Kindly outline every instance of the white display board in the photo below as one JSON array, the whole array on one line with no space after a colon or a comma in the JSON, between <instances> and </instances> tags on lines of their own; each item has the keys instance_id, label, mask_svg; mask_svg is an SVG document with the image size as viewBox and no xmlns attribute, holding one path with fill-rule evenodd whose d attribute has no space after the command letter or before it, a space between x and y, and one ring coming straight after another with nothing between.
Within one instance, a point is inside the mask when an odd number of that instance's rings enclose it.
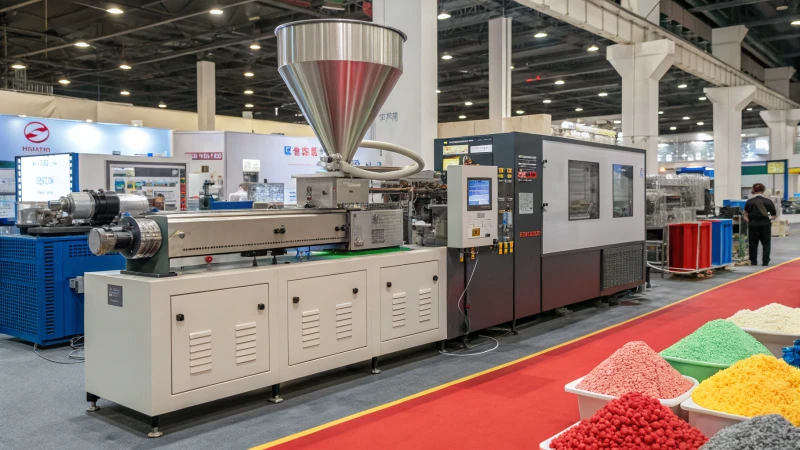
<instances>
[{"instance_id":1,"label":"white display board","mask_svg":"<svg viewBox=\"0 0 800 450\"><path fill-rule=\"evenodd\" d=\"M55 154L53 155L25 156L18 159L19 178L18 193L20 201L31 202L44 202L65 196L72 192L73 180L73 172L70 154Z\"/></svg>"},{"instance_id":2,"label":"white display board","mask_svg":"<svg viewBox=\"0 0 800 450\"><path fill-rule=\"evenodd\" d=\"M546 162L543 172L543 202L547 204L543 217L543 254L548 254L573 250L591 248L645 240L645 223L644 187L645 179L645 156L643 152L620 150L598 147L578 142L562 142L543 140L543 158ZM569 220L569 205L568 168L570 160L599 163L599 219ZM612 181L614 164L633 166L633 214L629 217L613 217L613 192Z\"/></svg>"}]
</instances>

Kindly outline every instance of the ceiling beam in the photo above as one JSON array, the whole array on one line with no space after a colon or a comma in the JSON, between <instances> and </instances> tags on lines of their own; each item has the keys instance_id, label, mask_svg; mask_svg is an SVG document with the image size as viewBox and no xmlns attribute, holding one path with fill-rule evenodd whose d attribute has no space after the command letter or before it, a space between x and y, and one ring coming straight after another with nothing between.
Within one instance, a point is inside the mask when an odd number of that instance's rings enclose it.
<instances>
[{"instance_id":1,"label":"ceiling beam","mask_svg":"<svg viewBox=\"0 0 800 450\"><path fill-rule=\"evenodd\" d=\"M786 34L781 34L765 36L760 39L765 42L785 40L800 38L800 33L784 33Z\"/></svg>"},{"instance_id":2,"label":"ceiling beam","mask_svg":"<svg viewBox=\"0 0 800 450\"><path fill-rule=\"evenodd\" d=\"M716 10L735 7L742 6L759 3L770 1L771 0L732 0L728 1L722 1L714 3L701 6L695 7L688 9L689 12L699 12Z\"/></svg>"},{"instance_id":3,"label":"ceiling beam","mask_svg":"<svg viewBox=\"0 0 800 450\"><path fill-rule=\"evenodd\" d=\"M41 0L30 0L0 9L0 13L4 13L10 11L26 6L40 2Z\"/></svg>"},{"instance_id":4,"label":"ceiling beam","mask_svg":"<svg viewBox=\"0 0 800 450\"><path fill-rule=\"evenodd\" d=\"M793 21L800 20L800 14L794 14L792 15L780 16L776 17L753 20L745 21L738 23L734 23L730 24L731 26L740 24L750 28L759 26L763 26L779 24L784 23L788 25Z\"/></svg>"}]
</instances>

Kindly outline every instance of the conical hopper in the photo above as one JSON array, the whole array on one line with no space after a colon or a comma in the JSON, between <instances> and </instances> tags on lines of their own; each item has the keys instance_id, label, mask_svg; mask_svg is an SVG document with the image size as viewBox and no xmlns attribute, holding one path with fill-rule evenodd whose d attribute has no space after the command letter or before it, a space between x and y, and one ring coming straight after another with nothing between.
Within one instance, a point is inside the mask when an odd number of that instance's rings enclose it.
<instances>
[{"instance_id":1,"label":"conical hopper","mask_svg":"<svg viewBox=\"0 0 800 450\"><path fill-rule=\"evenodd\" d=\"M276 29L278 48L278 70L325 150L330 154L340 153L346 162L351 162L358 146L402 73L402 47L406 37L401 31L367 22L348 20L322 19L296 22L285 24Z\"/></svg>"}]
</instances>

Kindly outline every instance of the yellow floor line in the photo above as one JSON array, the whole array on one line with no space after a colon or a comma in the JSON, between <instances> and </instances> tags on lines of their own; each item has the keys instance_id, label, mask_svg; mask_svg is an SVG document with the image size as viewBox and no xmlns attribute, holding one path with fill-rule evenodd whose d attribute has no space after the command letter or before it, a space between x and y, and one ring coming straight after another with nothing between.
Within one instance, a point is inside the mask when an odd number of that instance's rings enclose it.
<instances>
[{"instance_id":1,"label":"yellow floor line","mask_svg":"<svg viewBox=\"0 0 800 450\"><path fill-rule=\"evenodd\" d=\"M273 447L361 417L444 389L519 363L543 354L596 335L674 306L682 303L704 294L776 268L800 260L800 257L785 262L719 285L657 309L624 321L543 350L497 366L463 377L397 400L389 402L297 433L248 449L250 450L261 450Z\"/></svg>"}]
</instances>

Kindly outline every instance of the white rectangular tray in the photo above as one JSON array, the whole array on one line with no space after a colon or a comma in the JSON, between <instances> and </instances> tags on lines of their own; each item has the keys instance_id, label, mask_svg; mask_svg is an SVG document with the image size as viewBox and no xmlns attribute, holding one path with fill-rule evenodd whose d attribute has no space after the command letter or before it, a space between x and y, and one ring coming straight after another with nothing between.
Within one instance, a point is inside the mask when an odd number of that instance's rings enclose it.
<instances>
[{"instance_id":1,"label":"white rectangular tray","mask_svg":"<svg viewBox=\"0 0 800 450\"><path fill-rule=\"evenodd\" d=\"M569 427L548 439L540 443L540 450L551 450L550 445L553 440L559 436L580 423L580 422L574 424Z\"/></svg>"},{"instance_id":2,"label":"white rectangular tray","mask_svg":"<svg viewBox=\"0 0 800 450\"><path fill-rule=\"evenodd\" d=\"M688 423L701 431L706 437L711 438L718 432L724 428L741 422L748 419L748 417L721 412L708 409L696 404L691 397L681 403L681 408L688 413Z\"/></svg>"},{"instance_id":3,"label":"white rectangular tray","mask_svg":"<svg viewBox=\"0 0 800 450\"><path fill-rule=\"evenodd\" d=\"M602 409L605 405L616 397L579 389L577 387L584 378L583 376L565 386L565 391L576 395L578 399L579 413L581 419L591 418L598 410ZM661 404L671 409L678 416L685 419L688 416L681 410L680 406L682 402L691 397L692 392L699 384L697 380L691 377L683 375L685 378L693 383L693 386L685 393L679 397L672 399L660 399Z\"/></svg>"},{"instance_id":4,"label":"white rectangular tray","mask_svg":"<svg viewBox=\"0 0 800 450\"><path fill-rule=\"evenodd\" d=\"M778 358L783 358L783 347L791 347L794 345L794 341L800 339L800 335L766 331L747 328L740 328L752 336L770 350L771 353Z\"/></svg>"}]
</instances>

